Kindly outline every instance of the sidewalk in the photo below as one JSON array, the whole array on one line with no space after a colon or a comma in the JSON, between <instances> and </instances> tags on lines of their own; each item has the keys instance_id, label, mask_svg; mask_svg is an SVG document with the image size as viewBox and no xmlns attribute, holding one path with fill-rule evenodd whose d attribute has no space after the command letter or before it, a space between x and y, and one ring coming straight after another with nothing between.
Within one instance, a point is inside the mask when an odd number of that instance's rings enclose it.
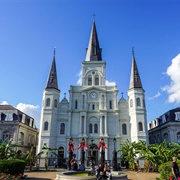
<instances>
[{"instance_id":1,"label":"sidewalk","mask_svg":"<svg viewBox=\"0 0 180 180\"><path fill-rule=\"evenodd\" d=\"M123 170L125 171L121 171L125 174L127 174L128 180L157 180L155 179L160 177L160 174L159 173L151 172L147 173L149 172L139 172L129 171Z\"/></svg>"},{"instance_id":2,"label":"sidewalk","mask_svg":"<svg viewBox=\"0 0 180 180\"><path fill-rule=\"evenodd\" d=\"M23 174L28 175L28 180L54 180L56 178L56 174L58 174L60 172L66 171L63 169L57 169L57 171L49 171L45 172L47 171L35 172L26 172ZM129 171L123 170L122 173L127 174L128 178L128 180L155 180L160 177L160 174L158 173L154 173L150 172L150 173L143 172L139 172Z\"/></svg>"}]
</instances>

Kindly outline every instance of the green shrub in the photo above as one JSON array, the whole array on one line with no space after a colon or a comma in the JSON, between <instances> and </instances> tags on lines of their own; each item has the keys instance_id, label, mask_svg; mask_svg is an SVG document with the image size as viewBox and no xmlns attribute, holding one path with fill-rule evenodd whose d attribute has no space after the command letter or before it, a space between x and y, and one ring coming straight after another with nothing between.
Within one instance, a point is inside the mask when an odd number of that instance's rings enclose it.
<instances>
[{"instance_id":1,"label":"green shrub","mask_svg":"<svg viewBox=\"0 0 180 180\"><path fill-rule=\"evenodd\" d=\"M14 160L0 160L0 173L2 173L2 172L7 174L16 175L22 174L24 173L25 165L25 161L16 159L12 159Z\"/></svg>"},{"instance_id":2,"label":"green shrub","mask_svg":"<svg viewBox=\"0 0 180 180\"><path fill-rule=\"evenodd\" d=\"M158 170L160 174L160 180L169 180L171 176L172 177L173 177L172 170L172 161L164 163L159 166ZM180 166L180 162L178 159L177 161L179 168Z\"/></svg>"}]
</instances>

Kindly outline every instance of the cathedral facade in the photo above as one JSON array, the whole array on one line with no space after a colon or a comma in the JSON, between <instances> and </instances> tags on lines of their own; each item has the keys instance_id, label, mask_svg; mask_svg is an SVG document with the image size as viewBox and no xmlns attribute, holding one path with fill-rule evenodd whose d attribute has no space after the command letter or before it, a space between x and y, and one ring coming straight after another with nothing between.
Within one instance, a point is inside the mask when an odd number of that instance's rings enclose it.
<instances>
[{"instance_id":1,"label":"cathedral facade","mask_svg":"<svg viewBox=\"0 0 180 180\"><path fill-rule=\"evenodd\" d=\"M100 152L98 149L99 142L103 139L104 143L108 146L108 150L105 148L105 160L112 160L114 148L119 149L121 143L125 142L128 138L131 142L135 141L144 140L148 142L146 113L144 89L143 89L140 77L134 55L134 51L132 54L132 65L130 79L130 85L128 91L128 100L124 99L123 95L118 101L118 90L116 85L106 85L106 63L102 58L102 51L99 44L95 22L93 22L88 47L86 53L85 61L82 62L82 86L70 86L69 95L69 101L65 96L60 102L60 88L58 87L58 83L56 70L55 53L53 59L52 64L48 78L47 84L43 92L41 118L39 144L38 151L40 152L44 145L51 148L57 148L58 161L62 158L68 158L68 143L72 136L75 148L74 152L78 161L80 158L80 152L77 148L84 137L84 139L88 148L91 143L92 137L97 148L94 148L93 153L98 161L100 157ZM89 150L86 150L86 160L89 154ZM117 138L115 142L113 141L114 137Z\"/></svg>"}]
</instances>

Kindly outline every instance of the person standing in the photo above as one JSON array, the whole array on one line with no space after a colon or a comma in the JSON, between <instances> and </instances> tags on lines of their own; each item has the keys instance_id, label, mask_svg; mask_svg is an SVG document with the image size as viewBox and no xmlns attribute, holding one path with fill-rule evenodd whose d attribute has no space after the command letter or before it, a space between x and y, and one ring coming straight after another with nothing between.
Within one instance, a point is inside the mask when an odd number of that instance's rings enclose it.
<instances>
[{"instance_id":1,"label":"person standing","mask_svg":"<svg viewBox=\"0 0 180 180\"><path fill-rule=\"evenodd\" d=\"M172 172L175 179L176 180L178 180L179 174L179 169L178 165L176 161L176 157L173 157L172 168Z\"/></svg>"}]
</instances>

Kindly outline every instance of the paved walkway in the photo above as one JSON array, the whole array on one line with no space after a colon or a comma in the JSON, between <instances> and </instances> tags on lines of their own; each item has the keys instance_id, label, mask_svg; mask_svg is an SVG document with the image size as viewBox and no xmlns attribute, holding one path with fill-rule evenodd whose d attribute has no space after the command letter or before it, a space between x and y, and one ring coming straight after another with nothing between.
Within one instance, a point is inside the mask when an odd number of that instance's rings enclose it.
<instances>
[{"instance_id":1,"label":"paved walkway","mask_svg":"<svg viewBox=\"0 0 180 180\"><path fill-rule=\"evenodd\" d=\"M23 174L28 175L28 180L54 180L56 178L56 174L60 173L58 172L62 172L65 170L60 170L62 169L55 171L49 171L45 172L47 171L35 172L26 172ZM158 173L153 173L149 172L151 173L140 172L128 171L124 170L123 173L127 174L128 178L128 180L155 180L160 177L160 174Z\"/></svg>"}]
</instances>

